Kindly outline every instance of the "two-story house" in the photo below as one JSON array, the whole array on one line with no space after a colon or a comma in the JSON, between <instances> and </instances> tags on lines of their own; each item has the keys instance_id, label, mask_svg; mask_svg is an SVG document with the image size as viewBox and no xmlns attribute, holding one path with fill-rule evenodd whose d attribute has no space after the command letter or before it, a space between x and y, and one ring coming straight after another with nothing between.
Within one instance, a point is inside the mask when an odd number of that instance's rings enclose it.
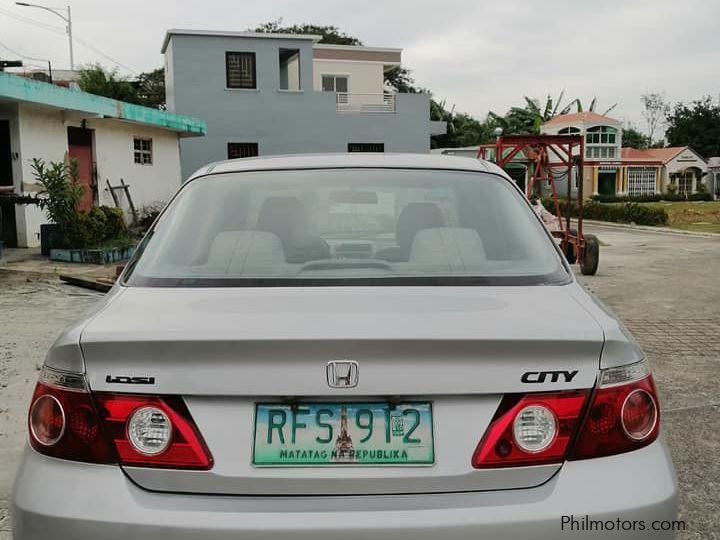
<instances>
[{"instance_id":1,"label":"two-story house","mask_svg":"<svg viewBox=\"0 0 720 540\"><path fill-rule=\"evenodd\" d=\"M185 30L168 30L162 48L165 58L167 109L203 118L208 124L207 136L201 141L184 141L182 147L182 166L185 177L207 163L221 159L293 153L371 151L382 152L429 152L431 134L444 133L445 123L429 121L429 94L397 94L385 88L384 73L401 65L401 49L319 44L320 36L307 35Z\"/></svg>"},{"instance_id":2,"label":"two-story house","mask_svg":"<svg viewBox=\"0 0 720 540\"><path fill-rule=\"evenodd\" d=\"M707 172L707 162L689 146L652 149L622 148L622 125L620 121L592 112L584 112L556 116L542 125L540 133L552 135L577 134L584 136L585 146L583 181L583 191L585 195L623 195L638 196L666 192L669 185L675 185L677 193L688 194L697 192ZM577 192L577 178L573 178L573 193Z\"/></svg>"}]
</instances>

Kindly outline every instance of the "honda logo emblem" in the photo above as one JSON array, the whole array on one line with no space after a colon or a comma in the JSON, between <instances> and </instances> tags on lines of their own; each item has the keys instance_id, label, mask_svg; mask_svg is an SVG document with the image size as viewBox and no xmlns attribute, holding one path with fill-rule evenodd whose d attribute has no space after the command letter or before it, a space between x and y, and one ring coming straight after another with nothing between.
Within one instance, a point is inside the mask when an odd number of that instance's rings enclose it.
<instances>
[{"instance_id":1,"label":"honda logo emblem","mask_svg":"<svg viewBox=\"0 0 720 540\"><path fill-rule=\"evenodd\" d=\"M328 362L326 370L328 385L332 388L353 388L357 386L359 377L359 367L357 362L350 360L342 360L338 361L332 361Z\"/></svg>"}]
</instances>

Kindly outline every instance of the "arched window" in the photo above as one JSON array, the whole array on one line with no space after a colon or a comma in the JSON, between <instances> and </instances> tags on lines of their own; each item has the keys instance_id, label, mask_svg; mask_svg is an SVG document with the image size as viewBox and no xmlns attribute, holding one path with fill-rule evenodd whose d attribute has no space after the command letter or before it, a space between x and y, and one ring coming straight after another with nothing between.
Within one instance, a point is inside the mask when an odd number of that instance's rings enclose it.
<instances>
[{"instance_id":1,"label":"arched window","mask_svg":"<svg viewBox=\"0 0 720 540\"><path fill-rule=\"evenodd\" d=\"M608 126L595 126L586 130L586 158L591 159L596 159L617 158L618 129Z\"/></svg>"},{"instance_id":2,"label":"arched window","mask_svg":"<svg viewBox=\"0 0 720 540\"><path fill-rule=\"evenodd\" d=\"M579 128L573 127L567 127L560 130L559 130L558 134L563 135L571 135L580 134L581 130Z\"/></svg>"}]
</instances>

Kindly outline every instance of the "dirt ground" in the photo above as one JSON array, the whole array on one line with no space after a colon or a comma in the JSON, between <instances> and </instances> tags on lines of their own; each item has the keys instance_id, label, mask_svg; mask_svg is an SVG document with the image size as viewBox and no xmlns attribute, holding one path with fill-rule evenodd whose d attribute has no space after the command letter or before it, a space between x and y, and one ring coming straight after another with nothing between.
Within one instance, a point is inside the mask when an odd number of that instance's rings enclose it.
<instances>
[{"instance_id":1,"label":"dirt ground","mask_svg":"<svg viewBox=\"0 0 720 540\"><path fill-rule=\"evenodd\" d=\"M591 290L599 295L627 324L644 347L653 366L661 395L663 428L670 445L681 487L680 518L686 520L689 529L676 537L683 540L716 540L720 539L720 423L720 238L707 238L592 226L602 243L600 268L597 276L580 278ZM95 302L100 294L47 280L31 280L21 275L0 273L0 540L10 540L8 509L13 476L26 436L25 418L29 398L46 351L62 327Z\"/></svg>"}]
</instances>

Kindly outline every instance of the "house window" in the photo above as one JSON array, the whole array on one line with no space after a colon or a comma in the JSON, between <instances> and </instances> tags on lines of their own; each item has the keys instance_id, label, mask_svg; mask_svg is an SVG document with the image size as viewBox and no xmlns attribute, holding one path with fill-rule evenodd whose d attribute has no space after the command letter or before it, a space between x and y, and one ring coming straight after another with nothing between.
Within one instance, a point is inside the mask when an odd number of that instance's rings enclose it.
<instances>
[{"instance_id":1,"label":"house window","mask_svg":"<svg viewBox=\"0 0 720 540\"><path fill-rule=\"evenodd\" d=\"M384 152L384 143L348 143L348 152Z\"/></svg>"},{"instance_id":2,"label":"house window","mask_svg":"<svg viewBox=\"0 0 720 540\"><path fill-rule=\"evenodd\" d=\"M628 167L628 195L633 196L652 194L655 193L656 185L657 169L650 167Z\"/></svg>"},{"instance_id":3,"label":"house window","mask_svg":"<svg viewBox=\"0 0 720 540\"><path fill-rule=\"evenodd\" d=\"M568 127L560 130L559 130L558 134L563 135L575 135L580 134L580 129L578 128L572 127Z\"/></svg>"},{"instance_id":4,"label":"house window","mask_svg":"<svg viewBox=\"0 0 720 540\"><path fill-rule=\"evenodd\" d=\"M685 195L692 194L692 186L694 174L692 172L686 171L677 175L678 185L678 193Z\"/></svg>"},{"instance_id":5,"label":"house window","mask_svg":"<svg viewBox=\"0 0 720 540\"><path fill-rule=\"evenodd\" d=\"M346 93L349 91L349 77L345 75L334 75L328 74L326 75L322 75L322 90L327 92Z\"/></svg>"},{"instance_id":6,"label":"house window","mask_svg":"<svg viewBox=\"0 0 720 540\"><path fill-rule=\"evenodd\" d=\"M256 70L255 53L251 52L226 52L226 87L238 89L256 89Z\"/></svg>"},{"instance_id":7,"label":"house window","mask_svg":"<svg viewBox=\"0 0 720 540\"><path fill-rule=\"evenodd\" d=\"M591 159L613 159L617 157L617 151L618 133L616 129L608 126L598 126L587 129L585 137L586 147L586 158Z\"/></svg>"},{"instance_id":8,"label":"house window","mask_svg":"<svg viewBox=\"0 0 720 540\"><path fill-rule=\"evenodd\" d=\"M259 155L258 150L258 143L228 143L228 152L227 150L228 159L234 159L243 158L254 157Z\"/></svg>"},{"instance_id":9,"label":"house window","mask_svg":"<svg viewBox=\"0 0 720 540\"><path fill-rule=\"evenodd\" d=\"M153 161L152 152L152 139L134 138L134 161L136 164L147 165L152 165Z\"/></svg>"}]
</instances>

